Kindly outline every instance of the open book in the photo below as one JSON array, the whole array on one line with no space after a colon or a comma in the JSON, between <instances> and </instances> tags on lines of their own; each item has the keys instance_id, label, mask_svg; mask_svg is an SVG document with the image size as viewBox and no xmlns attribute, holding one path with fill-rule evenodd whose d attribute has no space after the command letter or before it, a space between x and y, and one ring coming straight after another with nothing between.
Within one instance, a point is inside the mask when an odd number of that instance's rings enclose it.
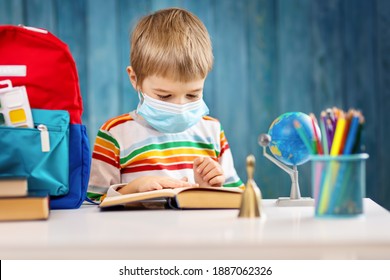
<instances>
[{"instance_id":1,"label":"open book","mask_svg":"<svg viewBox=\"0 0 390 280\"><path fill-rule=\"evenodd\" d=\"M140 193L128 194L105 198L100 205L101 208L123 205L125 206L141 202L166 201L166 206L171 208L186 209L234 209L240 207L241 201L242 190L237 188L227 188L219 187L221 188L207 187L189 187L187 188L165 189Z\"/></svg>"}]
</instances>

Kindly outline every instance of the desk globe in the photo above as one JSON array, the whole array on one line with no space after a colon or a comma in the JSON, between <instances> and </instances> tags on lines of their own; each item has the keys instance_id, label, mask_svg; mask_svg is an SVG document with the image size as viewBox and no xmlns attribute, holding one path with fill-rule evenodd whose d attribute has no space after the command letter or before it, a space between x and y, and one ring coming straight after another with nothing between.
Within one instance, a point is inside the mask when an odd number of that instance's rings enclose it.
<instances>
[{"instance_id":1,"label":"desk globe","mask_svg":"<svg viewBox=\"0 0 390 280\"><path fill-rule=\"evenodd\" d=\"M288 165L300 165L308 161L310 156L310 152L305 145L294 126L294 121L298 120L310 142L313 143L314 137L313 125L310 117L306 114L299 112L289 112L282 115L275 119L271 125L268 132L271 138L271 142L269 144L270 151L278 160ZM317 131L317 135L321 135L319 129Z\"/></svg>"},{"instance_id":2,"label":"desk globe","mask_svg":"<svg viewBox=\"0 0 390 280\"><path fill-rule=\"evenodd\" d=\"M310 151L305 144L294 126L294 121L298 121L301 127L300 129L303 131L310 143L315 139L312 120L308 115L301 112L289 112L281 115L274 120L270 126L268 134L261 134L259 137L259 143L263 148L263 155L285 171L290 175L292 182L290 194L289 198L283 197L278 199L277 204L281 206L304 206L313 205L313 200L310 198L302 198L300 194L298 178L298 173L297 166L303 164L309 160L310 156ZM314 125L318 136L320 134L320 130L317 124ZM274 157L270 156L266 151L266 147L268 147ZM288 165L293 166L291 169Z\"/></svg>"}]
</instances>

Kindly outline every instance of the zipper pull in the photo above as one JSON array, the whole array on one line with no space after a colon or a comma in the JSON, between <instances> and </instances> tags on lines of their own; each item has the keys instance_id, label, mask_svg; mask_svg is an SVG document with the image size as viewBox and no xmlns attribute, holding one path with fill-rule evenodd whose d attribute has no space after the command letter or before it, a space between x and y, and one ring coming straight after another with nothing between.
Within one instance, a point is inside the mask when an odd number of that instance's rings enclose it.
<instances>
[{"instance_id":1,"label":"zipper pull","mask_svg":"<svg viewBox=\"0 0 390 280\"><path fill-rule=\"evenodd\" d=\"M37 126L37 128L40 132L41 140L41 146L42 152L49 152L50 150L50 143L49 132L47 128L44 124L41 124Z\"/></svg>"},{"instance_id":2,"label":"zipper pull","mask_svg":"<svg viewBox=\"0 0 390 280\"><path fill-rule=\"evenodd\" d=\"M26 26L22 24L19 24L18 26L31 31L45 34L48 34L48 31L44 29L40 28L33 27L29 26Z\"/></svg>"}]
</instances>

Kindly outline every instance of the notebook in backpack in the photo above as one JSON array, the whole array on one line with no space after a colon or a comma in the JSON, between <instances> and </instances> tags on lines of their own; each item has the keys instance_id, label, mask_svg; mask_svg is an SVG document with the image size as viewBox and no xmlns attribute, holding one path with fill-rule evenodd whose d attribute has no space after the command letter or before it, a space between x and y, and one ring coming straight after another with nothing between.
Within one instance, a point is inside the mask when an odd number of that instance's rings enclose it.
<instances>
[{"instance_id":1,"label":"notebook in backpack","mask_svg":"<svg viewBox=\"0 0 390 280\"><path fill-rule=\"evenodd\" d=\"M90 168L90 148L85 126L82 124L81 117L83 110L82 98L80 92L78 77L75 63L66 44L46 30L28 27L4 25L0 27L0 80L11 80L14 87L19 86L25 86L26 88L31 108L51 110L65 110L69 112L70 119L69 132L69 192L61 196L51 196L49 206L53 209L65 209L78 208L86 197Z\"/></svg>"}]
</instances>

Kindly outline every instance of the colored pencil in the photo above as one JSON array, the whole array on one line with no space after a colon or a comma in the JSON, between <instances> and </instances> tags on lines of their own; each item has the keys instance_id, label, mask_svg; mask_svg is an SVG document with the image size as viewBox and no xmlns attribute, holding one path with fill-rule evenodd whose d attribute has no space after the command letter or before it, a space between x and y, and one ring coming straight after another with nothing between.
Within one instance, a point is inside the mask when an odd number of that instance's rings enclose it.
<instances>
[{"instance_id":1,"label":"colored pencil","mask_svg":"<svg viewBox=\"0 0 390 280\"><path fill-rule=\"evenodd\" d=\"M353 145L352 153L357 153L361 152L361 145L362 131L364 126L365 120L364 116L361 113L359 116L359 125L356 137L354 147Z\"/></svg>"},{"instance_id":2,"label":"colored pencil","mask_svg":"<svg viewBox=\"0 0 390 280\"><path fill-rule=\"evenodd\" d=\"M322 184L321 189L321 196L319 202L318 209L318 213L321 214L329 213L330 209L329 207L332 194L334 190L334 183L336 182L339 169L340 165L338 161L332 161L328 163L326 175ZM334 116L337 121L331 148L330 153L331 156L337 156L339 153L342 138L345 126L345 120L344 113L340 110L335 109L334 107L333 112Z\"/></svg>"},{"instance_id":3,"label":"colored pencil","mask_svg":"<svg viewBox=\"0 0 390 280\"><path fill-rule=\"evenodd\" d=\"M328 121L327 116L325 111L322 111L321 114L321 121L323 124L325 130L326 140L328 155L331 147L331 141L332 141L330 128L328 124ZM325 147L324 150L325 152Z\"/></svg>"},{"instance_id":4,"label":"colored pencil","mask_svg":"<svg viewBox=\"0 0 390 280\"><path fill-rule=\"evenodd\" d=\"M354 164L350 162L337 162L337 164L332 167L335 168L336 174L335 179L332 183L333 189L332 195L330 196L328 209L332 213L336 213L340 211L340 205L344 198L344 194L349 186L345 184L345 182L349 182L350 178L350 174L349 174L352 167L351 164Z\"/></svg>"},{"instance_id":5,"label":"colored pencil","mask_svg":"<svg viewBox=\"0 0 390 280\"><path fill-rule=\"evenodd\" d=\"M336 123L334 112L331 108L327 108L329 109L326 109L327 118L331 120L332 126L335 127Z\"/></svg>"},{"instance_id":6,"label":"colored pencil","mask_svg":"<svg viewBox=\"0 0 390 280\"><path fill-rule=\"evenodd\" d=\"M322 138L323 151L325 155L327 155L329 154L328 139L329 136L326 130L324 120L322 116L321 117L320 126L321 136L322 134L321 140Z\"/></svg>"},{"instance_id":7,"label":"colored pencil","mask_svg":"<svg viewBox=\"0 0 390 280\"><path fill-rule=\"evenodd\" d=\"M339 155L340 151L341 143L345 127L346 123L345 117L343 112L340 112L340 115L337 120L336 128L334 138L332 142L332 145L330 153L331 156L335 156Z\"/></svg>"},{"instance_id":8,"label":"colored pencil","mask_svg":"<svg viewBox=\"0 0 390 280\"><path fill-rule=\"evenodd\" d=\"M324 154L321 143L321 141L318 135L317 131L318 123L316 118L314 114L312 113L310 113L311 121L312 119L312 124L314 135L314 141L317 153L321 155Z\"/></svg>"},{"instance_id":9,"label":"colored pencil","mask_svg":"<svg viewBox=\"0 0 390 280\"><path fill-rule=\"evenodd\" d=\"M343 154L344 149L346 140L348 135L349 130L351 121L354 113L354 110L352 109L350 109L346 115L346 122L343 135L342 137L340 149L339 154Z\"/></svg>"},{"instance_id":10,"label":"colored pencil","mask_svg":"<svg viewBox=\"0 0 390 280\"><path fill-rule=\"evenodd\" d=\"M345 155L347 155L351 153L354 145L355 143L356 137L358 130L359 126L359 122L360 118L359 119L359 114L354 112L352 117L350 126L343 153Z\"/></svg>"},{"instance_id":11,"label":"colored pencil","mask_svg":"<svg viewBox=\"0 0 390 280\"><path fill-rule=\"evenodd\" d=\"M323 176L323 179L321 183L320 191L320 195L318 205L318 214L322 214L329 213L330 209L330 207L329 207L332 195L334 195L334 185L337 179L337 178L339 171L340 166L340 162L331 160L333 161L330 161L325 164L326 168L325 176Z\"/></svg>"}]
</instances>

